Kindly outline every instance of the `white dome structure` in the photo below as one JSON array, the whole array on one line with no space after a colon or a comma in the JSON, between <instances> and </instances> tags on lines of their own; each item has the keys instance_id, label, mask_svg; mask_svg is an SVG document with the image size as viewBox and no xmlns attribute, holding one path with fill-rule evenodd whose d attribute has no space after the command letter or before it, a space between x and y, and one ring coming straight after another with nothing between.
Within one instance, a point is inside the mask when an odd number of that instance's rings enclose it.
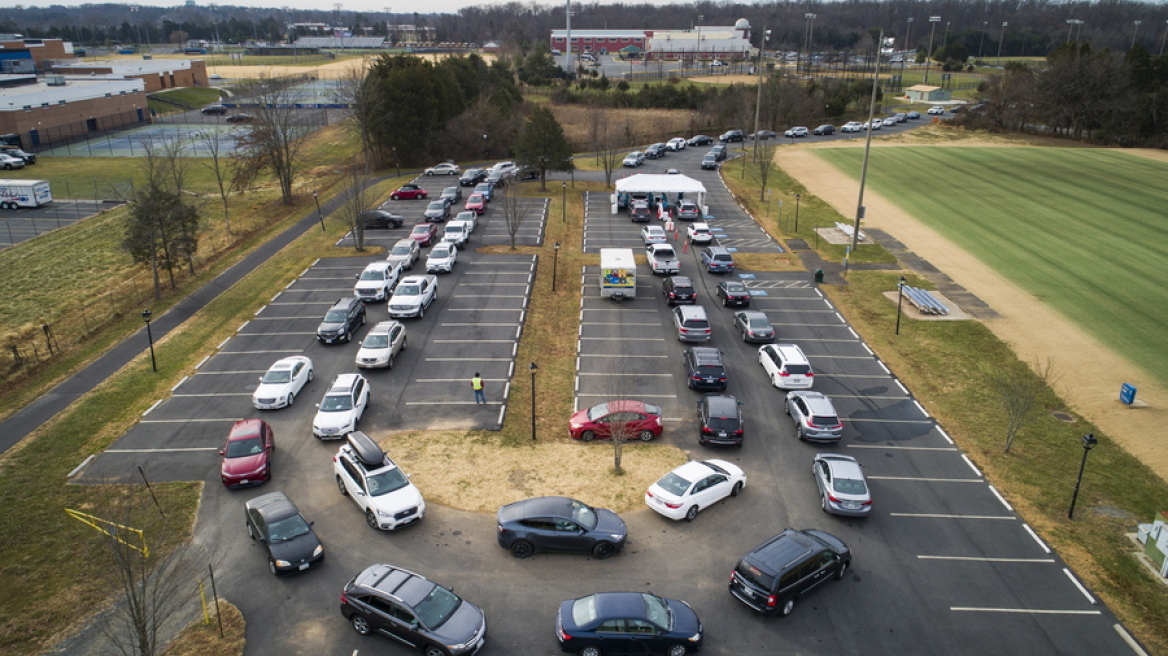
<instances>
[{"instance_id":1,"label":"white dome structure","mask_svg":"<svg viewBox=\"0 0 1168 656\"><path fill-rule=\"evenodd\" d=\"M748 20L744 18L739 18L736 22L733 29L740 30L750 30L750 25Z\"/></svg>"}]
</instances>

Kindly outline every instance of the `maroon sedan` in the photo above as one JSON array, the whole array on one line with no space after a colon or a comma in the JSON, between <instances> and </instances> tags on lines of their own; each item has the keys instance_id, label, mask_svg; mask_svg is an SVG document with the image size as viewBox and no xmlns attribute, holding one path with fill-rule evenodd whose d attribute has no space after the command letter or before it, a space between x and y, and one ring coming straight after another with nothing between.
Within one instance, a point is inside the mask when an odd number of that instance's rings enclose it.
<instances>
[{"instance_id":1,"label":"maroon sedan","mask_svg":"<svg viewBox=\"0 0 1168 656\"><path fill-rule=\"evenodd\" d=\"M660 407L639 401L631 400L615 400L579 411L569 419L570 437L588 442L597 439L611 439L616 435L628 440L636 439L648 441L660 435L663 429Z\"/></svg>"},{"instance_id":2,"label":"maroon sedan","mask_svg":"<svg viewBox=\"0 0 1168 656\"><path fill-rule=\"evenodd\" d=\"M396 200L424 199L428 196L426 190L415 184L406 184L391 194L389 199Z\"/></svg>"},{"instance_id":3,"label":"maroon sedan","mask_svg":"<svg viewBox=\"0 0 1168 656\"><path fill-rule=\"evenodd\" d=\"M271 479L271 455L275 448L273 431L265 421L258 419L247 419L235 423L229 433L225 447L217 453L223 457L221 471L222 482L227 488L241 487L260 484Z\"/></svg>"},{"instance_id":4,"label":"maroon sedan","mask_svg":"<svg viewBox=\"0 0 1168 656\"><path fill-rule=\"evenodd\" d=\"M485 211L487 200L483 194L479 193L473 193L468 198L465 204L465 211L473 211L479 215L483 214Z\"/></svg>"},{"instance_id":5,"label":"maroon sedan","mask_svg":"<svg viewBox=\"0 0 1168 656\"><path fill-rule=\"evenodd\" d=\"M438 233L436 224L432 223L419 223L414 226L410 233L409 238L417 242L421 247L430 246L437 238Z\"/></svg>"}]
</instances>

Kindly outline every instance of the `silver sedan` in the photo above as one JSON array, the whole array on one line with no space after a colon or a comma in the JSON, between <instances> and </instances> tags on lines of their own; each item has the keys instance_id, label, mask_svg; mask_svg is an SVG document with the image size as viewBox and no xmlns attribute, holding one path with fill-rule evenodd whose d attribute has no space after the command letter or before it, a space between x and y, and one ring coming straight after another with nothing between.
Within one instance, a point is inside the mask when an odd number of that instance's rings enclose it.
<instances>
[{"instance_id":1,"label":"silver sedan","mask_svg":"<svg viewBox=\"0 0 1168 656\"><path fill-rule=\"evenodd\" d=\"M812 472L820 492L822 508L825 512L842 516L865 517L869 515L872 507L872 497L861 466L855 459L849 456L827 453L816 454L812 467Z\"/></svg>"}]
</instances>

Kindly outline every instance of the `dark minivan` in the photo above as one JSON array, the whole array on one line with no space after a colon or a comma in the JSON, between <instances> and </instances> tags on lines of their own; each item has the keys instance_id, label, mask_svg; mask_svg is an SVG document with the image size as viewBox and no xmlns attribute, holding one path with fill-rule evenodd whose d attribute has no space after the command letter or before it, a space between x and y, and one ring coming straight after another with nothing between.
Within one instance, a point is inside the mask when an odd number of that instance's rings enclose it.
<instances>
[{"instance_id":1,"label":"dark minivan","mask_svg":"<svg viewBox=\"0 0 1168 656\"><path fill-rule=\"evenodd\" d=\"M852 559L851 551L843 541L828 533L813 529L797 530L788 528L757 547L740 560L730 577L729 592L746 605L763 614L790 615L798 598L832 579L842 579Z\"/></svg>"}]
</instances>

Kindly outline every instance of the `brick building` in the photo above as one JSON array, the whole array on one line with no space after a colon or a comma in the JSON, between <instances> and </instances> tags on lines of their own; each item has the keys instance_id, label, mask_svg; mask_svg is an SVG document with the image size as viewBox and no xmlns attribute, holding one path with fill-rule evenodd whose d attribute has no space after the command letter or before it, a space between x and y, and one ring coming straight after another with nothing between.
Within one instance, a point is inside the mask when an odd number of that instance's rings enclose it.
<instances>
[{"instance_id":1,"label":"brick building","mask_svg":"<svg viewBox=\"0 0 1168 656\"><path fill-rule=\"evenodd\" d=\"M115 77L126 79L140 79L144 84L146 94L167 89L186 87L208 87L209 81L205 61L197 59L193 60L165 59L153 60L144 60L79 61L66 64L59 64L52 67L52 72L58 74Z\"/></svg>"}]
</instances>

